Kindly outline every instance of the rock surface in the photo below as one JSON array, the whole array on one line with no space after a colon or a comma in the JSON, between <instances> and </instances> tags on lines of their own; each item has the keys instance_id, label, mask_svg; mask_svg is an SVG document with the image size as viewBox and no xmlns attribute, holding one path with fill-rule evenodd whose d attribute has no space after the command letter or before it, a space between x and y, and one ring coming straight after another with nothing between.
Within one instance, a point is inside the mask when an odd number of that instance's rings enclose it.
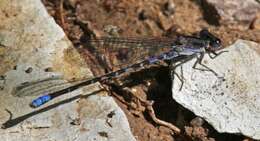
<instances>
[{"instance_id":1,"label":"rock surface","mask_svg":"<svg viewBox=\"0 0 260 141\"><path fill-rule=\"evenodd\" d=\"M212 60L206 55L203 62L205 64L216 72L219 77L217 77L211 72L191 69L191 67L195 61L195 59L183 65L184 84L183 89L179 92L180 82L177 78L174 80L172 92L173 92L173 98L179 103L207 121L219 132L238 133L248 136L255 139L260 139L260 82L260 63L259 65L260 57L260 45L254 42L239 40L235 44L225 49L229 51ZM180 67L176 71L180 74ZM201 66L197 65L200 69Z\"/></svg>"},{"instance_id":2,"label":"rock surface","mask_svg":"<svg viewBox=\"0 0 260 141\"><path fill-rule=\"evenodd\" d=\"M253 29L260 30L260 11L256 16L256 17L253 21L251 25L251 29Z\"/></svg>"},{"instance_id":3,"label":"rock surface","mask_svg":"<svg viewBox=\"0 0 260 141\"><path fill-rule=\"evenodd\" d=\"M47 91L50 92L65 88L71 85L67 80L73 78L91 77L92 75L83 60L71 44L60 27L55 22L53 18L49 16L40 0L6 0L0 2L0 67L0 123L4 129L0 129L1 141L11 141L58 140L69 141L73 140L84 141L98 140L99 141L107 140L111 141L126 140L135 140L130 130L126 117L123 112L117 105L111 97L107 96L105 92L99 92L98 84L79 89L68 94L60 97L48 103L40 109L32 109L29 105L32 99Z\"/></svg>"},{"instance_id":4,"label":"rock surface","mask_svg":"<svg viewBox=\"0 0 260 141\"><path fill-rule=\"evenodd\" d=\"M214 16L211 14L214 14L213 11L216 10L216 13L219 15L220 23L228 25L236 24L241 25L241 28L245 28L248 29L248 28L256 16L260 11L260 4L255 0L245 0L247 1L241 0L235 0L237 1L231 0L205 0L206 3L204 5L204 10L208 11L208 16Z\"/></svg>"}]
</instances>

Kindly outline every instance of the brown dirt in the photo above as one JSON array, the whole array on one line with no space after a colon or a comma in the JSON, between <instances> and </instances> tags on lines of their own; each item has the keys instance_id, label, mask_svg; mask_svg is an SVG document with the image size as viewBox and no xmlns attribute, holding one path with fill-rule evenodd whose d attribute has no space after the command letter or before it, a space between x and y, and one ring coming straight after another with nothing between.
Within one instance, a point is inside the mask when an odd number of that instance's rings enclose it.
<instances>
[{"instance_id":1,"label":"brown dirt","mask_svg":"<svg viewBox=\"0 0 260 141\"><path fill-rule=\"evenodd\" d=\"M105 35L126 36L160 36L169 35L174 32L178 32L186 34L190 34L198 31L203 28L207 28L218 35L223 40L224 46L231 44L238 38L260 42L260 32L255 30L244 30L234 27L230 28L218 24L205 14L205 7L202 8L197 0L174 0L175 8L171 9L173 7L167 5L168 0L43 0L43 2L50 13L64 30L71 41L77 46L81 44L81 38L93 34L97 36ZM127 85L131 90L135 90L134 94L144 99L156 101L153 106L158 118L172 123L182 129L181 135L174 135L171 130L165 127L155 124L148 115L147 112L143 106L139 106L126 98L124 92L118 91L118 87L112 88L114 92L136 107L136 109L129 108L126 104L117 99L117 102L124 111L127 116L133 133L138 141L163 141L186 140L200 140L205 141L222 140L226 141L233 140L242 140L246 137L235 135L217 133L209 124L205 123L199 126L195 126L190 123L196 116L189 111L178 104L171 98L171 82L168 75L168 67L156 67L137 72L130 75L124 79L129 78L131 86ZM148 82L152 85L147 85Z\"/></svg>"}]
</instances>

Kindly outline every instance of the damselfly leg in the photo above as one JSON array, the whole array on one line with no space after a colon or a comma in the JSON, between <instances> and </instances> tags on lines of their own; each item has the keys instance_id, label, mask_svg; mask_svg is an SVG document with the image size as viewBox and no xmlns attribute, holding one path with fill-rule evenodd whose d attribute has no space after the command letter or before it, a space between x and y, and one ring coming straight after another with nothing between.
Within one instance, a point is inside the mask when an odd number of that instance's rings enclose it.
<instances>
[{"instance_id":1,"label":"damselfly leg","mask_svg":"<svg viewBox=\"0 0 260 141\"><path fill-rule=\"evenodd\" d=\"M203 65L202 61L204 57L205 53L201 52L203 53L199 53L196 57L196 60L192 68L197 70L204 71L209 71L213 73L217 78L218 76L218 74L213 70L204 64ZM198 64L202 66L203 68L204 66L204 69L200 68L197 68L197 66Z\"/></svg>"},{"instance_id":2,"label":"damselfly leg","mask_svg":"<svg viewBox=\"0 0 260 141\"><path fill-rule=\"evenodd\" d=\"M182 65L187 62L191 60L195 57L196 57L196 54L189 56L181 56L177 59L175 59L171 60L170 65L170 74L172 82L174 83L175 76L180 80L181 84L180 89L179 87L179 91L181 91L183 87L184 81L185 77L184 79L183 73L183 69ZM180 67L180 74L181 72L180 76L176 71L176 68L179 67Z\"/></svg>"},{"instance_id":3,"label":"damselfly leg","mask_svg":"<svg viewBox=\"0 0 260 141\"><path fill-rule=\"evenodd\" d=\"M181 91L184 83L183 70L182 66L180 66L181 71L180 69L181 73L180 75L176 72L175 68L176 69L175 65L172 63L170 65L170 74L172 82L174 83L175 79L175 76L178 78L181 83L181 85L179 89L179 91Z\"/></svg>"},{"instance_id":4,"label":"damselfly leg","mask_svg":"<svg viewBox=\"0 0 260 141\"><path fill-rule=\"evenodd\" d=\"M216 53L218 52L212 51L211 52L210 54L209 52L208 54L211 59L214 59L220 55L225 52L229 52L227 51L223 51ZM211 53L212 53L214 56L211 55Z\"/></svg>"}]
</instances>

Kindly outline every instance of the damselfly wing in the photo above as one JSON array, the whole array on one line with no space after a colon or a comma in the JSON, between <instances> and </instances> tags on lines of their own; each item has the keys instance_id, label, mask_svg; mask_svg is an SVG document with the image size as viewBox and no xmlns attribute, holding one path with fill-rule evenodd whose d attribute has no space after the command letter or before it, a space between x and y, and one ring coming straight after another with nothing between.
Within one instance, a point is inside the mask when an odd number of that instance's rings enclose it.
<instances>
[{"instance_id":1,"label":"damselfly wing","mask_svg":"<svg viewBox=\"0 0 260 141\"><path fill-rule=\"evenodd\" d=\"M86 60L90 66L90 69L94 72L97 70L107 70L101 73L106 73L120 69L133 64L137 63L146 59L149 57L158 55L164 52L171 50L175 43L174 39L163 37L149 37L143 38L145 37L140 38L136 37L102 37L98 38L94 38L86 40L85 45L81 48L79 48L79 52L84 55Z\"/></svg>"}]
</instances>

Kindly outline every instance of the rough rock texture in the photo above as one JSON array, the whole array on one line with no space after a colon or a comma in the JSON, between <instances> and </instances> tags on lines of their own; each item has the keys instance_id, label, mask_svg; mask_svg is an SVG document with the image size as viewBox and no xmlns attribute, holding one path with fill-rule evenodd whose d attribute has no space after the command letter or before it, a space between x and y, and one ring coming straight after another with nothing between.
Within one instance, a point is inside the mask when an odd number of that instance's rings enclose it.
<instances>
[{"instance_id":1,"label":"rough rock texture","mask_svg":"<svg viewBox=\"0 0 260 141\"><path fill-rule=\"evenodd\" d=\"M190 62L183 65L184 74L184 84L183 89L179 92L180 82L176 77L174 82L172 91L173 93L173 97L176 101L192 111L197 115L202 117L210 123L214 128L220 132L235 133L239 133L256 139L260 139L260 82L259 84L260 76L260 56L259 58L260 50L259 51L260 45L249 41L239 40L234 44L224 50L229 50L220 56L212 60L206 55L203 63L215 71L219 77L217 77L211 72L191 69L195 59ZM180 68L176 70L179 72ZM200 69L201 66L197 65Z\"/></svg>"},{"instance_id":2,"label":"rough rock texture","mask_svg":"<svg viewBox=\"0 0 260 141\"><path fill-rule=\"evenodd\" d=\"M99 140L97 141L108 140L112 141L125 140L135 140L131 132L126 118L123 112L116 104L112 98L99 91L98 85L94 85L79 89L56 99L39 109L33 109L28 106L31 100L47 91L48 92L56 91L67 87L71 85L67 80L73 78L91 77L92 75L83 60L77 52L71 45L61 28L56 24L53 18L49 16L40 0L6 0L0 2L0 67L0 123L4 129L0 129L0 133L1 141L8 141L59 140L69 141L73 140L84 141Z\"/></svg>"},{"instance_id":3,"label":"rough rock texture","mask_svg":"<svg viewBox=\"0 0 260 141\"><path fill-rule=\"evenodd\" d=\"M255 29L260 30L260 11L256 16L256 17L253 21L250 28L253 29Z\"/></svg>"},{"instance_id":4,"label":"rough rock texture","mask_svg":"<svg viewBox=\"0 0 260 141\"><path fill-rule=\"evenodd\" d=\"M230 0L204 0L207 2L202 5L206 6L204 8L204 10L208 11L208 16L210 17L214 16L214 12L213 14L214 8L219 16L220 22L223 24L231 25L233 24L237 24L241 25L241 28L248 28L256 16L256 14L260 12L260 3L259 3L255 0Z\"/></svg>"}]
</instances>

